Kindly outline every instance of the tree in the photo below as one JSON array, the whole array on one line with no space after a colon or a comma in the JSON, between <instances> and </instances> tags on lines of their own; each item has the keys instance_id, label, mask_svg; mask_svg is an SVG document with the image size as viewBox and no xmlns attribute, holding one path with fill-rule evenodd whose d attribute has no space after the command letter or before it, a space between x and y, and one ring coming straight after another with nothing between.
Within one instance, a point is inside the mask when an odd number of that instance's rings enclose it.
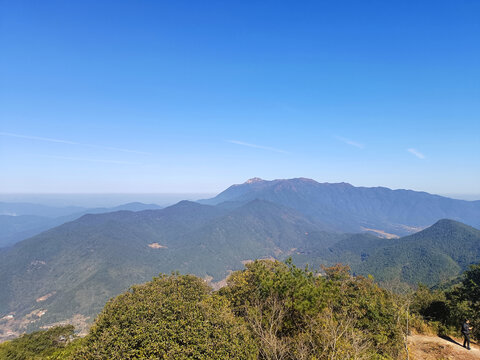
<instances>
[{"instance_id":1,"label":"tree","mask_svg":"<svg viewBox=\"0 0 480 360\"><path fill-rule=\"evenodd\" d=\"M59 326L46 330L39 331L24 335L18 338L3 344L0 344L0 359L9 360L27 360L44 359L55 354L55 352L59 351L65 348L66 344L73 338L74 328L71 324L66 326Z\"/></svg>"},{"instance_id":2,"label":"tree","mask_svg":"<svg viewBox=\"0 0 480 360\"><path fill-rule=\"evenodd\" d=\"M476 338L480 337L480 268L480 264L473 265L464 273L464 277L461 285L454 292L454 294L457 298L464 311L461 318L457 319L459 323L463 320L462 318L469 318L474 325L473 334ZM460 314L460 311L456 312Z\"/></svg>"},{"instance_id":3,"label":"tree","mask_svg":"<svg viewBox=\"0 0 480 360\"><path fill-rule=\"evenodd\" d=\"M454 333L458 335L461 323L468 317L474 325L473 334L476 338L480 337L480 264L470 266L470 269L464 272L462 281L445 290L430 290L426 286L420 285L413 295L412 312L422 315L425 320L436 322L440 325L438 330L441 332Z\"/></svg>"},{"instance_id":4,"label":"tree","mask_svg":"<svg viewBox=\"0 0 480 360\"><path fill-rule=\"evenodd\" d=\"M199 277L175 275L167 276L163 275L143 285L135 286L129 291L109 301L95 322L81 350L76 354L75 359L238 359L256 359L257 350L251 337L242 320L234 317L225 298L212 294L210 289Z\"/></svg>"},{"instance_id":5,"label":"tree","mask_svg":"<svg viewBox=\"0 0 480 360\"><path fill-rule=\"evenodd\" d=\"M286 264L275 261L262 260L247 264L245 270L233 273L227 280L227 286L219 292L230 301L236 315L244 318L255 337L260 351L259 359L272 360L289 359L388 359L397 358L403 353L402 344L402 323L397 320L404 316L393 295L381 289L369 279L351 276L348 268L340 265L324 269L325 276L320 276L306 269L299 269L289 262Z\"/></svg>"}]
</instances>

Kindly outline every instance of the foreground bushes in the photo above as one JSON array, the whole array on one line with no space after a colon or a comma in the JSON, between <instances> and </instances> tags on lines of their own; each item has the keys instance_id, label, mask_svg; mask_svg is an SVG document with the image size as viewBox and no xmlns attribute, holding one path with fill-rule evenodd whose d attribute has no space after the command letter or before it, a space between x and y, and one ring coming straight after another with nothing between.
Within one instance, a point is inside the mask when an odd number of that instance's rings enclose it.
<instances>
[{"instance_id":1,"label":"foreground bushes","mask_svg":"<svg viewBox=\"0 0 480 360\"><path fill-rule=\"evenodd\" d=\"M426 320L431 322L441 334L460 335L460 327L465 318L469 318L473 325L473 336L478 339L480 335L480 265L473 265L462 276L461 282L443 290L432 290L424 286L420 285L413 295L412 306L412 311L420 315Z\"/></svg>"},{"instance_id":2,"label":"foreground bushes","mask_svg":"<svg viewBox=\"0 0 480 360\"><path fill-rule=\"evenodd\" d=\"M296 268L293 264L262 260L247 264L245 270L234 272L228 279L228 285L217 292L213 292L201 279L188 275L161 276L148 283L134 287L129 291L109 301L93 325L88 336L50 354L42 359L81 359L85 360L102 359L232 359L321 360L400 359L404 358L406 311L402 301L391 293L378 287L371 279L350 276L348 268L340 266L324 269L325 274L321 276L310 271Z\"/></svg>"},{"instance_id":3,"label":"foreground bushes","mask_svg":"<svg viewBox=\"0 0 480 360\"><path fill-rule=\"evenodd\" d=\"M257 261L247 265L245 270L236 272L229 277L227 286L214 294L203 281L193 276L161 276L146 284L133 287L131 291L119 296L108 303L96 321L75 359L309 359L396 359L402 357L404 342L402 328L403 320L401 308L392 294L380 288L368 279L350 276L348 269L340 266L326 269L326 276L319 276L307 270L301 270L292 265L273 261Z\"/></svg>"},{"instance_id":4,"label":"foreground bushes","mask_svg":"<svg viewBox=\"0 0 480 360\"><path fill-rule=\"evenodd\" d=\"M255 359L257 352L255 344L243 321L233 315L225 298L211 294L210 290L202 280L193 276L160 276L149 283L134 287L128 292L117 297L109 302L97 319L85 341L82 350L75 355L76 359L221 359Z\"/></svg>"},{"instance_id":5,"label":"foreground bushes","mask_svg":"<svg viewBox=\"0 0 480 360\"><path fill-rule=\"evenodd\" d=\"M58 354L62 353L65 349L68 342L73 338L74 328L71 324L67 326L58 326L45 331L38 331L30 334L26 334L14 340L1 344L0 345L0 359L5 360L24 360L47 359L56 359ZM57 359L61 359L64 357L60 357Z\"/></svg>"},{"instance_id":6,"label":"foreground bushes","mask_svg":"<svg viewBox=\"0 0 480 360\"><path fill-rule=\"evenodd\" d=\"M326 276L316 276L310 271L298 269L294 265L268 261L257 261L246 266L246 270L234 273L228 280L228 285L219 292L229 300L236 315L245 319L254 335L260 351L260 359L398 359L403 354L404 340L402 325L405 321L404 313L393 295L380 288L369 279L349 276L348 268L340 266L326 269Z\"/></svg>"}]
</instances>

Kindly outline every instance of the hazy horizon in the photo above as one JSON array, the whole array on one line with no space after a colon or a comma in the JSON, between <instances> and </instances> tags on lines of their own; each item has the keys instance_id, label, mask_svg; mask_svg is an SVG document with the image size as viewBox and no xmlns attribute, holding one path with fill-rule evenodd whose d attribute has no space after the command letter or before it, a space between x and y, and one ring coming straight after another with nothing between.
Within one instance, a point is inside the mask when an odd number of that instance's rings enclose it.
<instances>
[{"instance_id":1,"label":"hazy horizon","mask_svg":"<svg viewBox=\"0 0 480 360\"><path fill-rule=\"evenodd\" d=\"M157 193L57 193L0 193L0 202L23 202L54 206L106 207L112 207L132 202L150 203L162 206L168 206L183 200L195 201L213 197L227 188L224 188L216 192L204 193L198 192L176 193L171 192ZM480 200L480 194L456 193L431 193L433 194L460 200L475 201ZM408 190L421 191L423 190L405 189ZM378 185L373 187L382 186Z\"/></svg>"},{"instance_id":2,"label":"hazy horizon","mask_svg":"<svg viewBox=\"0 0 480 360\"><path fill-rule=\"evenodd\" d=\"M154 194L142 193L134 194L130 193L118 194L102 194L98 193L94 194L77 193L25 194L4 194L0 193L0 202L21 202L59 207L75 206L82 207L112 207L134 202L141 202L147 204L154 204L162 206L169 206L183 200L187 200L194 201L215 196L216 194L205 193L201 194L197 193L158 193Z\"/></svg>"}]
</instances>

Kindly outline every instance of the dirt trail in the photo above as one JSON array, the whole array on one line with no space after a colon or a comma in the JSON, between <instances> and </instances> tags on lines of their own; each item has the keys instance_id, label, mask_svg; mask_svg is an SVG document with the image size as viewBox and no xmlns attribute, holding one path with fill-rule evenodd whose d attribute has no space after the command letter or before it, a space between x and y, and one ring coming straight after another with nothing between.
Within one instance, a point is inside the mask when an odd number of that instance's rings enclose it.
<instances>
[{"instance_id":1,"label":"dirt trail","mask_svg":"<svg viewBox=\"0 0 480 360\"><path fill-rule=\"evenodd\" d=\"M470 351L462 347L463 339L455 338L449 338L449 340L437 336L421 335L413 335L409 337L410 359L415 360L476 360L480 359L480 347L476 344L471 344L471 349Z\"/></svg>"}]
</instances>

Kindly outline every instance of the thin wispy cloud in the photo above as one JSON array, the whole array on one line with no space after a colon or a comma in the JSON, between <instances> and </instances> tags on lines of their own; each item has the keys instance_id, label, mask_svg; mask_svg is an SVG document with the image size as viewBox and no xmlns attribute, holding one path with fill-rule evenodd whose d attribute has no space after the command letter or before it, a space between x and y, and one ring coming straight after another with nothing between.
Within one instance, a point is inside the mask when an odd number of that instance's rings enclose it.
<instances>
[{"instance_id":1,"label":"thin wispy cloud","mask_svg":"<svg viewBox=\"0 0 480 360\"><path fill-rule=\"evenodd\" d=\"M359 148L359 149L363 149L365 146L365 145L349 139L343 137L337 136L335 136L336 139L348 145Z\"/></svg>"},{"instance_id":2,"label":"thin wispy cloud","mask_svg":"<svg viewBox=\"0 0 480 360\"><path fill-rule=\"evenodd\" d=\"M407 151L415 156L420 159L425 159L425 155L420 152L417 150L413 148L408 148Z\"/></svg>"},{"instance_id":3,"label":"thin wispy cloud","mask_svg":"<svg viewBox=\"0 0 480 360\"><path fill-rule=\"evenodd\" d=\"M101 149L115 151L130 153L148 155L152 155L151 153L147 152L140 151L136 150L126 149L113 147L96 145L90 144L78 144L84 146Z\"/></svg>"},{"instance_id":4,"label":"thin wispy cloud","mask_svg":"<svg viewBox=\"0 0 480 360\"><path fill-rule=\"evenodd\" d=\"M24 135L9 133L4 132L0 132L0 136L4 136L11 137L27 139L34 140L49 142L60 143L70 144L75 145L79 145L79 143L74 142L70 141L57 139L41 137Z\"/></svg>"},{"instance_id":5,"label":"thin wispy cloud","mask_svg":"<svg viewBox=\"0 0 480 360\"><path fill-rule=\"evenodd\" d=\"M255 148L265 150L281 153L287 154L290 152L283 150L267 146L259 145L236 140L225 140L229 143L230 143L247 147Z\"/></svg>"},{"instance_id":6,"label":"thin wispy cloud","mask_svg":"<svg viewBox=\"0 0 480 360\"><path fill-rule=\"evenodd\" d=\"M41 157L53 159L63 160L74 161L88 162L99 163L118 164L121 165L141 165L141 164L133 162L112 160L99 159L87 158L75 157L59 156L41 155Z\"/></svg>"},{"instance_id":7,"label":"thin wispy cloud","mask_svg":"<svg viewBox=\"0 0 480 360\"><path fill-rule=\"evenodd\" d=\"M81 143L67 140L51 138L34 136L18 134L5 132L0 132L0 136L12 137L17 138L27 139L31 140L48 142L55 143L61 143L70 145L74 145L87 147L101 149L106 150L123 152L130 153L142 154L147 155L151 155L151 153L140 151L128 149L112 147L92 144Z\"/></svg>"}]
</instances>

